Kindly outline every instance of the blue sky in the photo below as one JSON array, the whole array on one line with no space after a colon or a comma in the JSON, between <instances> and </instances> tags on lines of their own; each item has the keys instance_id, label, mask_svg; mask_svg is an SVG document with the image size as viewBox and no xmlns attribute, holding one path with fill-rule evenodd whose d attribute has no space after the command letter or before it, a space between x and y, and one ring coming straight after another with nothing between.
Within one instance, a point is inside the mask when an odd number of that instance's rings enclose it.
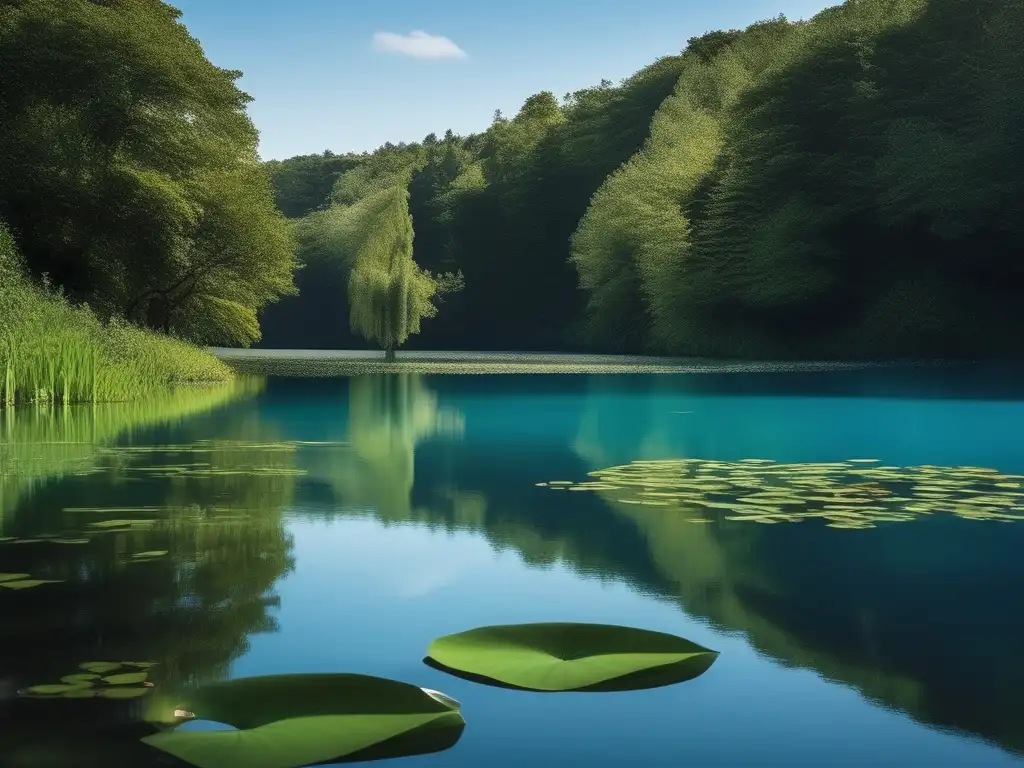
<instances>
[{"instance_id":1,"label":"blue sky","mask_svg":"<svg viewBox=\"0 0 1024 768\"><path fill-rule=\"evenodd\" d=\"M663 55L679 53L688 38L712 29L737 28L783 13L791 20L809 17L839 0L524 0L366 0L170 0L183 11L182 20L216 65L245 72L240 86L254 97L249 113L261 134L260 153L265 160L329 150L339 152L371 150L386 141L418 141L431 132L442 134L448 127L462 135L486 129L496 108L512 117L527 96L545 89L561 95L596 84L604 77L616 82Z\"/></svg>"}]
</instances>

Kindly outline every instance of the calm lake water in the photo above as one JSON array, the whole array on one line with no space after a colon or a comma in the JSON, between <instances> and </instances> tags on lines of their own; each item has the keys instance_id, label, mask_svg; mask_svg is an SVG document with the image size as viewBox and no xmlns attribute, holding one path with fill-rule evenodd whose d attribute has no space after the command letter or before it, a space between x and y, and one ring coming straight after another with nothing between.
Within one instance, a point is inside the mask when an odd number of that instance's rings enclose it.
<instances>
[{"instance_id":1,"label":"calm lake water","mask_svg":"<svg viewBox=\"0 0 1024 768\"><path fill-rule=\"evenodd\" d=\"M58 680L84 662L106 659L156 660L150 679L158 692L214 679L294 672L356 672L388 677L443 691L461 701L468 726L449 751L394 760L395 765L456 768L544 766L969 766L977 768L1024 765L1024 521L1012 506L999 507L1005 520L935 509L944 491L917 480L923 499L894 503L911 509L866 529L842 527L843 515L761 525L721 508L707 508L703 525L672 507L640 504L622 488L573 492L536 483L593 481L589 473L639 460L700 459L740 476L745 458L801 465L876 458L847 468L885 466L894 474L921 465L948 484L962 466L1024 474L1024 381L1016 374L981 369L769 374L494 376L375 375L341 379L271 379L229 398L195 396L187 406L80 408L54 414L23 409L0 418L0 571L60 582L0 593L0 711L16 717L18 688ZM620 693L540 694L487 687L450 676L421 662L432 638L482 625L540 621L601 622L670 632L722 652L708 672L689 682L653 690ZM68 723L56 720L50 734L57 740Z\"/></svg>"}]
</instances>

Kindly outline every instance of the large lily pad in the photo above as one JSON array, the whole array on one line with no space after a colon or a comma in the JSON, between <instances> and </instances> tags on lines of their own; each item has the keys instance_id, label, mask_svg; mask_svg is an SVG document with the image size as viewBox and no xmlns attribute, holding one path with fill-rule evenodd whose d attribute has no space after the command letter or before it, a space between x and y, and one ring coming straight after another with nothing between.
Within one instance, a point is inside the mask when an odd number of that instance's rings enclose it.
<instances>
[{"instance_id":1,"label":"large lily pad","mask_svg":"<svg viewBox=\"0 0 1024 768\"><path fill-rule=\"evenodd\" d=\"M351 762L427 753L446 749L457 743L465 724L456 701L403 682L355 674L301 674L247 678L213 684L197 689L174 704L175 713L186 712L199 719L224 723L240 730L199 731L175 729L143 738L143 742L200 768L292 768L329 762ZM153 712L150 718L159 723L176 719L169 713Z\"/></svg>"},{"instance_id":2,"label":"large lily pad","mask_svg":"<svg viewBox=\"0 0 1024 768\"><path fill-rule=\"evenodd\" d=\"M577 623L537 623L485 627L443 637L431 642L426 661L429 665L465 679L501 687L540 691L621 691L659 687L692 679L704 673L717 658L719 653L674 635L621 626Z\"/></svg>"}]
</instances>

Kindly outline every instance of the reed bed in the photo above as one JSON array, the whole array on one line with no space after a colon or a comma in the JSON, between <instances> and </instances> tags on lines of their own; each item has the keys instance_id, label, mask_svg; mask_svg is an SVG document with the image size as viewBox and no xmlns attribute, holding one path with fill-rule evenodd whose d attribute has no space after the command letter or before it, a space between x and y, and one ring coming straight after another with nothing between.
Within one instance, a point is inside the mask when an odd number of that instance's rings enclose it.
<instances>
[{"instance_id":1,"label":"reed bed","mask_svg":"<svg viewBox=\"0 0 1024 768\"><path fill-rule=\"evenodd\" d=\"M214 383L231 381L233 374L230 368L205 350L166 335L144 330L124 322L102 322L87 305L74 305L62 295L27 279L10 234L0 223L0 404L108 402L122 402L140 399L177 384Z\"/></svg>"}]
</instances>

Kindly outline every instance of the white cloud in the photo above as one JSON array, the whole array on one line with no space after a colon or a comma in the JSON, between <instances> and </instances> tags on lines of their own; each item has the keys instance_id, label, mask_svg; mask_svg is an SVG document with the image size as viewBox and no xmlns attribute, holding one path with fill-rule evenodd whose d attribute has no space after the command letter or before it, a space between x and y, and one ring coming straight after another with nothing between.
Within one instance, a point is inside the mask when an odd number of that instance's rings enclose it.
<instances>
[{"instance_id":1,"label":"white cloud","mask_svg":"<svg viewBox=\"0 0 1024 768\"><path fill-rule=\"evenodd\" d=\"M373 35L374 50L383 52L400 53L414 58L425 59L465 58L467 54L447 37L432 35L420 30L404 35L388 32L378 32Z\"/></svg>"}]
</instances>

